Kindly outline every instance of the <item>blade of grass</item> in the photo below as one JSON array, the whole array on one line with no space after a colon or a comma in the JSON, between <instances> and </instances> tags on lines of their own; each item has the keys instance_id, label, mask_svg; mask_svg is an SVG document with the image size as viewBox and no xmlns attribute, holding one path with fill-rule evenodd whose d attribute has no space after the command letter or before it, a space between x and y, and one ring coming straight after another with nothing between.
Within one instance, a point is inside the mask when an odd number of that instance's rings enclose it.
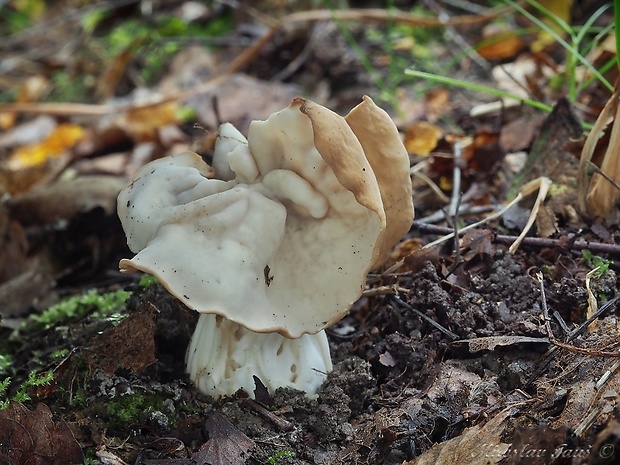
<instances>
[{"instance_id":1,"label":"blade of grass","mask_svg":"<svg viewBox=\"0 0 620 465\"><path fill-rule=\"evenodd\" d=\"M552 111L552 107L536 100L516 96L508 92L488 86L460 80L453 78L420 71L409 68L404 71L406 75L420 78L456 87L459 87L484 93L502 98L513 99L538 109L548 112Z\"/></svg>"},{"instance_id":2,"label":"blade of grass","mask_svg":"<svg viewBox=\"0 0 620 465\"><path fill-rule=\"evenodd\" d=\"M581 63L611 92L614 90L613 85L597 70L593 66L585 57L581 55L577 49L576 49L563 38L556 33L553 29L539 19L524 8L518 3L511 0L506 0L506 3L513 7L517 11L523 15L547 33ZM543 7L533 0L528 0L528 3L534 6L538 5L542 9Z\"/></svg>"},{"instance_id":3,"label":"blade of grass","mask_svg":"<svg viewBox=\"0 0 620 465\"><path fill-rule=\"evenodd\" d=\"M585 39L587 34L592 31L596 20L611 6L607 4L599 8L595 13L591 15L582 27L571 34L573 46L578 49ZM570 84L569 100L572 102L576 101L577 96L584 87L583 83L577 83L577 73L575 72L576 62L576 57L569 53L569 62L566 67L567 71L569 72ZM597 42L596 38L586 46L581 56L587 55L593 48ZM601 69L597 69L598 73L603 76Z\"/></svg>"}]
</instances>

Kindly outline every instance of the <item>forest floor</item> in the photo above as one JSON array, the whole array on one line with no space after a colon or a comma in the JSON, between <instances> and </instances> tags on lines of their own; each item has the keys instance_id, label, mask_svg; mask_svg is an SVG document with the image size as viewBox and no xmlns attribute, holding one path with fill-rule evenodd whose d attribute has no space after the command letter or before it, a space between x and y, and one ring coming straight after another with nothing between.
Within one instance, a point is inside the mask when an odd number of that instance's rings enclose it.
<instances>
[{"instance_id":1,"label":"forest floor","mask_svg":"<svg viewBox=\"0 0 620 465\"><path fill-rule=\"evenodd\" d=\"M0 51L0 189L3 195L0 224L0 465L89 463L110 465L375 464L611 464L620 461L620 361L617 306L620 239L617 202L620 171L614 163L614 114L615 48L612 9L599 2L579 2L564 16L583 61L543 33L536 19L550 20L533 7L480 5L476 11L461 11L445 2L393 2L397 10L365 9L374 2L359 2L344 10L318 9L299 1L292 11L282 1L233 2L103 2L97 9L67 0L46 8L46 2L12 2L0 7L7 18ZM160 157L191 149L209 159L218 122L229 121L246 134L249 123L286 107L298 94L344 114L368 94L391 114L410 154L416 219L384 267L370 273L363 296L343 319L327 330L334 367L315 397L285 388L269 394L258 381L256 391L214 400L199 393L185 373L185 353L198 317L154 280L118 272L118 260L132 256L116 213L116 197L139 167ZM456 85L458 81L502 90L518 97L498 105L498 96ZM605 136L586 141L587 134L603 134L596 117L603 112ZM414 73L422 71L455 80L451 83ZM550 2L570 9L571 2Z\"/></svg>"}]
</instances>

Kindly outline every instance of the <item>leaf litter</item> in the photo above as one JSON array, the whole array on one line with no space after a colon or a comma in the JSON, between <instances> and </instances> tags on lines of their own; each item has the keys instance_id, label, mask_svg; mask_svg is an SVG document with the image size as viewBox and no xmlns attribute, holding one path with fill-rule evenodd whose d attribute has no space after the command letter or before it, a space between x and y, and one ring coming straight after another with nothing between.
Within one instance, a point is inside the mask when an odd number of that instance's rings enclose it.
<instances>
[{"instance_id":1,"label":"leaf litter","mask_svg":"<svg viewBox=\"0 0 620 465\"><path fill-rule=\"evenodd\" d=\"M6 199L0 212L0 378L6 399L14 398L31 373L53 371L54 385L27 389L31 401L0 410L0 460L9 463L84 463L151 464L229 463L550 463L611 463L618 449L617 324L613 306L605 306L617 293L617 208L593 201L602 189L606 199L615 197L613 153L614 124L600 137L604 121L596 122L595 115L612 112L610 88L597 82L570 101L551 83L564 73L565 53L540 34L517 36L492 27L500 14L521 25L528 21L504 8L469 14L445 5L451 20L385 10L283 11L280 3L266 1L257 6L277 19L268 23L250 8L215 47L186 46L175 54L159 83L146 85L137 74L147 64L131 42L111 59L95 53L89 63L75 45L85 40L86 50L135 10L106 5L105 21L89 25L88 11L77 8L68 21L83 21L85 35L58 26L56 7L44 8L28 32L17 33L0 48L0 54L13 59L0 85L10 84L14 102L1 107L0 184ZM287 105L293 95L304 94L342 110L362 94L378 95L387 89L363 65L367 59L384 82L391 82L385 64L419 59L413 27L445 27L472 44L488 44L479 51L486 64L469 55L450 71L454 75L543 100L554 111L547 113L443 86L426 93L409 80L395 84L401 109L392 108L411 153L417 223L395 252L396 269L371 275L367 291L329 335L335 367L315 399L285 389L271 396L257 379L254 402L241 393L217 402L197 394L184 373L184 356L197 317L157 285L143 286L117 272L118 259L127 253L115 213L116 195L128 177L149 160L190 149L210 157L214 127L223 120L241 127ZM63 296L78 294L92 287L102 291L126 288L133 293L125 306L106 313L89 306L79 318L67 318L30 335L23 325L30 313L41 312ZM537 223L511 255L508 250L531 216L533 197L522 200L523 214L493 219L481 229L459 231L501 205L527 181L542 175L554 180L535 217ZM83 79L91 91L52 103L40 100L60 93L63 77L57 68L82 77L110 75L109 82ZM392 20L400 39L391 56L379 43ZM602 255L611 264L597 276L583 249ZM231 12L221 5L197 16L208 25ZM597 64L613 55L607 40L594 47ZM438 45L435 62L449 61L452 45ZM180 11L154 2L157 15L180 16ZM455 237L425 250L421 246L451 232ZM596 125L589 141L583 139L581 121ZM576 331L597 307L596 324ZM354 53L346 31L367 55ZM594 189L588 190L590 170L598 170ZM480 63L491 73L471 73ZM579 10L573 7L573 24L579 24ZM546 294L535 276L542 271Z\"/></svg>"}]
</instances>

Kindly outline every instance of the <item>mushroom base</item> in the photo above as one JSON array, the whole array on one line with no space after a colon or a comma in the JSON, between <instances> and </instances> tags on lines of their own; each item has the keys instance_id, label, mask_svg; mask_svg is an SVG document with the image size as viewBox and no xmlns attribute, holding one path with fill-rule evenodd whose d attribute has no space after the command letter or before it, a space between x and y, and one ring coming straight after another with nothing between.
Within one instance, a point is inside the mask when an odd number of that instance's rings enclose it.
<instances>
[{"instance_id":1,"label":"mushroom base","mask_svg":"<svg viewBox=\"0 0 620 465\"><path fill-rule=\"evenodd\" d=\"M238 324L219 316L208 314L201 314L189 346L186 358L186 369L191 379L202 393L216 398L234 394L238 389L243 389L254 399L255 384L253 376L257 376L272 394L278 387L288 387L305 392L309 395L315 394L332 368L329 347L325 331L310 335L306 334L297 339L288 339L277 333L259 333L253 332Z\"/></svg>"}]
</instances>

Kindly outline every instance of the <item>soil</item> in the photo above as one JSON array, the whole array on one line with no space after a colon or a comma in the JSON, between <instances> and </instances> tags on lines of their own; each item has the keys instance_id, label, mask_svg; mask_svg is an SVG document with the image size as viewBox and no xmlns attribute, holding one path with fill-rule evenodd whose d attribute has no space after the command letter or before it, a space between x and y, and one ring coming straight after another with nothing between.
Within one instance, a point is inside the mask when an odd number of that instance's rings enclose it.
<instances>
[{"instance_id":1,"label":"soil","mask_svg":"<svg viewBox=\"0 0 620 465\"><path fill-rule=\"evenodd\" d=\"M234 397L215 401L199 394L184 373L184 354L197 317L157 284L145 288L133 283L126 285L133 293L126 305L129 316L119 324L94 319L52 328L31 336L19 350L16 360L26 371L34 365L28 354L44 354L59 348L75 348L55 370L55 385L32 395L50 406L56 417L64 419L89 458L100 463L169 464L217 463L362 464L397 464L416 458L437 444L457 437L509 407L510 414L503 425L503 436L517 448L516 431L548 428L568 407L571 386L599 378L610 365L610 360L563 350L554 353L541 318L543 304L570 322L572 317L583 312L587 294L580 278L545 279L545 301L535 274L544 267L543 259L527 250L511 256L498 246L492 255L479 254L446 273L449 257L435 263L426 260L417 272L407 271L370 277L374 287L398 284L399 292L363 297L343 320L328 331L335 366L316 397L282 388L272 396L258 382L255 401L241 391ZM614 407L585 436L560 435L547 455L571 437L573 450L585 450L596 442L596 433L617 414ZM618 331L616 315L607 315L598 322L598 329L572 343L601 346L612 331ZM599 292L613 293L617 283L610 271ZM215 453L207 446L228 428ZM501 456L510 463L523 463L508 451ZM557 260L571 256L570 252L556 253ZM247 441L247 448L238 451L240 440ZM526 269L522 263L539 262ZM566 461L552 463L586 463Z\"/></svg>"}]
</instances>

